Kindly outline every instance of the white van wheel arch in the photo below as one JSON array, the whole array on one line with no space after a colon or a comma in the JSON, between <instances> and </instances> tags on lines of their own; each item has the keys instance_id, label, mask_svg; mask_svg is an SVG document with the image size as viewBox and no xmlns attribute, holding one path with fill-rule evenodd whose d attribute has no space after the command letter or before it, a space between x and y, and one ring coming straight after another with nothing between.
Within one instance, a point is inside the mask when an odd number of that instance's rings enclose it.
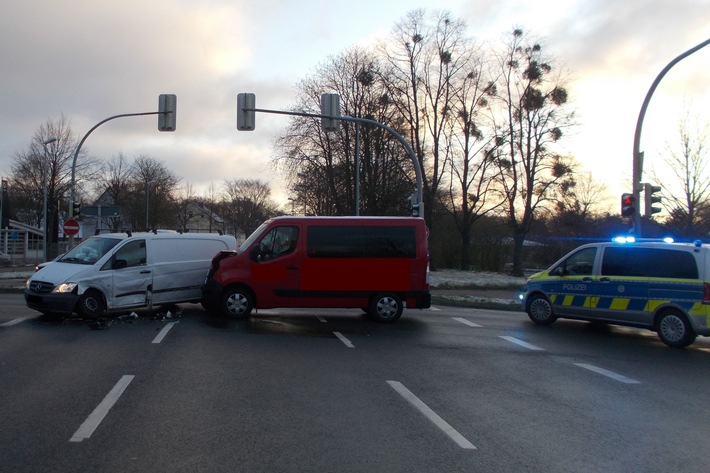
<instances>
[{"instance_id":1,"label":"white van wheel arch","mask_svg":"<svg viewBox=\"0 0 710 473\"><path fill-rule=\"evenodd\" d=\"M674 310L669 310L658 315L656 326L657 333L662 342L669 346L682 348L687 346L695 341L696 335L684 314Z\"/></svg>"},{"instance_id":2,"label":"white van wheel arch","mask_svg":"<svg viewBox=\"0 0 710 473\"><path fill-rule=\"evenodd\" d=\"M98 318L103 316L106 311L105 305L102 294L96 290L88 289L79 298L77 302L77 312L82 316L89 318Z\"/></svg>"}]
</instances>

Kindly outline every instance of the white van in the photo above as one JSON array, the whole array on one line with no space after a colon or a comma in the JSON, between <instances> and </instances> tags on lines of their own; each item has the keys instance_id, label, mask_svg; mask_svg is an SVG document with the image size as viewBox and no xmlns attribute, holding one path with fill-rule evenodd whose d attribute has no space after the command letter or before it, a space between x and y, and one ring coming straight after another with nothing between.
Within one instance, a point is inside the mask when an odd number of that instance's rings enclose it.
<instances>
[{"instance_id":1,"label":"white van","mask_svg":"<svg viewBox=\"0 0 710 473\"><path fill-rule=\"evenodd\" d=\"M545 271L533 275L527 280L522 297L523 308L533 322L543 325L551 324L559 317L646 328L656 331L663 342L669 346L684 347L692 343L697 335L710 336L710 246L699 243L691 244L651 242L621 242L596 243L584 245L569 253Z\"/></svg>"},{"instance_id":2,"label":"white van","mask_svg":"<svg viewBox=\"0 0 710 473\"><path fill-rule=\"evenodd\" d=\"M26 284L25 297L27 306L44 314L69 315L75 312L84 317L96 318L113 311L137 308L149 308L158 305L200 301L202 285L208 272L211 260L219 251L236 249L236 239L232 236L225 236L214 234L184 234L157 231L152 233L126 233L106 234L90 237L58 259L45 265L30 277Z\"/></svg>"}]
</instances>

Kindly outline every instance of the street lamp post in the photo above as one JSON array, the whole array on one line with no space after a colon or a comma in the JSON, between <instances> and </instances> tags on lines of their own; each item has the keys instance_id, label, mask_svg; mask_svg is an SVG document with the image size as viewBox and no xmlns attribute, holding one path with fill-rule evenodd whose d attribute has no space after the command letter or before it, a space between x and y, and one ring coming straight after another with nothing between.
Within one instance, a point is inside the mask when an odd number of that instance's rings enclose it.
<instances>
[{"instance_id":1,"label":"street lamp post","mask_svg":"<svg viewBox=\"0 0 710 473\"><path fill-rule=\"evenodd\" d=\"M44 154L42 162L43 190L43 240L43 261L47 261L48 257L47 250L47 227L47 179L46 175L47 173L46 164L48 152L46 147L50 144L57 141L57 138L52 136L43 141Z\"/></svg>"}]
</instances>

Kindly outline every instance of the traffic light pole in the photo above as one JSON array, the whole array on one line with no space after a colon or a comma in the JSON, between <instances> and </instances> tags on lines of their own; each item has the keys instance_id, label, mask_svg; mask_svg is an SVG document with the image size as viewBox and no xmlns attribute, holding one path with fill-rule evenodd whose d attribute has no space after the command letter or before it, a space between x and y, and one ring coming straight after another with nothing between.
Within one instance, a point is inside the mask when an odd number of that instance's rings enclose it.
<instances>
[{"instance_id":1,"label":"traffic light pole","mask_svg":"<svg viewBox=\"0 0 710 473\"><path fill-rule=\"evenodd\" d=\"M670 69L683 59L706 46L710 43L710 38L680 55L674 59L661 71L652 84L643 102L638 118L634 137L633 162L633 173L632 192L636 202L636 210L633 217L634 225L634 233L639 236L641 235L640 206L640 195L643 188L642 180L644 155L640 148L640 140L643 121L651 98L660 82Z\"/></svg>"},{"instance_id":2,"label":"traffic light pole","mask_svg":"<svg viewBox=\"0 0 710 473\"><path fill-rule=\"evenodd\" d=\"M416 191L418 215L423 217L424 213L423 190L423 180L421 166L410 144L402 136L389 126L373 120L340 115L336 116L298 112L281 111L255 108L244 106L241 110L249 112L257 112L286 115L308 117L334 120L335 121L340 120L349 122L369 124L386 130L398 139L405 148L412 160L414 166L417 182Z\"/></svg>"}]
</instances>

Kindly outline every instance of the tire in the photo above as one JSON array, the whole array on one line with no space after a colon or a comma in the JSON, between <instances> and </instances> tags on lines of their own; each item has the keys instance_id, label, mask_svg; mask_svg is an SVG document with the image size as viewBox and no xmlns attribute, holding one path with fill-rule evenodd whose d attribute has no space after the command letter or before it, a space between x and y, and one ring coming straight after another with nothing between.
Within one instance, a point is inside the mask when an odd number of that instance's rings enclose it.
<instances>
[{"instance_id":1,"label":"tire","mask_svg":"<svg viewBox=\"0 0 710 473\"><path fill-rule=\"evenodd\" d=\"M370 317L379 322L390 323L399 319L403 311L403 304L400 297L392 293L381 293L372 298L369 305L368 310Z\"/></svg>"},{"instance_id":2,"label":"tire","mask_svg":"<svg viewBox=\"0 0 710 473\"><path fill-rule=\"evenodd\" d=\"M527 305L527 313L530 319L537 324L542 325L549 325L556 321L556 317L553 312L552 306L548 300L543 296L538 294L531 297Z\"/></svg>"},{"instance_id":3,"label":"tire","mask_svg":"<svg viewBox=\"0 0 710 473\"><path fill-rule=\"evenodd\" d=\"M249 291L242 287L235 287L227 290L223 296L221 302L221 312L228 317L235 319L243 319L249 316L254 306L254 300L253 296Z\"/></svg>"},{"instance_id":4,"label":"tire","mask_svg":"<svg viewBox=\"0 0 710 473\"><path fill-rule=\"evenodd\" d=\"M86 318L96 319L104 316L106 312L105 305L101 293L95 290L86 290L80 297L77 303L77 313Z\"/></svg>"},{"instance_id":5,"label":"tire","mask_svg":"<svg viewBox=\"0 0 710 473\"><path fill-rule=\"evenodd\" d=\"M669 311L659 316L656 326L656 331L661 341L667 345L673 347L684 348L691 344L695 341L696 335L693 330L686 317L681 313L677 311Z\"/></svg>"}]
</instances>

